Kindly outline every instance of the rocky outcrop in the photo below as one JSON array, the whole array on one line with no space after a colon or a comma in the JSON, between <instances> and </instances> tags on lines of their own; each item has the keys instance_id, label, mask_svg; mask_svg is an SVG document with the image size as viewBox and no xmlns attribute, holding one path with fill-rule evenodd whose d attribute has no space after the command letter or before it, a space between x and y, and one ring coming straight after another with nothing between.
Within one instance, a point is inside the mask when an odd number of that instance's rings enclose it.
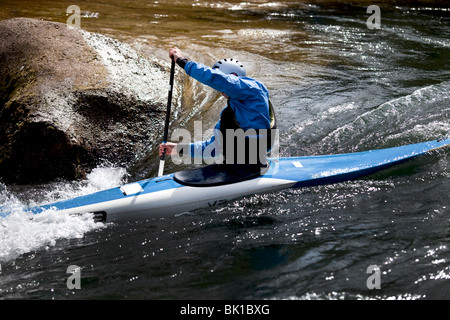
<instances>
[{"instance_id":1,"label":"rocky outcrop","mask_svg":"<svg viewBox=\"0 0 450 320\"><path fill-rule=\"evenodd\" d=\"M0 21L0 38L2 42L0 49L0 180L9 183L24 183L45 182L60 178L67 179L78 179L101 161L106 160L113 163L131 163L140 155L155 147L162 130L167 94L168 66L141 57L129 46L107 37L72 28L64 24L23 18Z\"/></svg>"}]
</instances>

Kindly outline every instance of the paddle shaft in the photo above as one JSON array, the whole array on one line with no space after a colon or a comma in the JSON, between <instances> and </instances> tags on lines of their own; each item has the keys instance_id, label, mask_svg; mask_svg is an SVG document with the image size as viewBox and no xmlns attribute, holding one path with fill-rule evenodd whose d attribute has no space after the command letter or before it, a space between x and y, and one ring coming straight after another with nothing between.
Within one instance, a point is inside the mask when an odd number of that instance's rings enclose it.
<instances>
[{"instance_id":1,"label":"paddle shaft","mask_svg":"<svg viewBox=\"0 0 450 320\"><path fill-rule=\"evenodd\" d=\"M164 133L163 139L163 143L167 143L168 137L169 124L170 118L171 108L172 96L174 79L175 67L175 61L172 57L170 76L169 85L168 99L166 115ZM158 176L162 176L163 174L165 158L165 150L164 150L160 158L160 163L159 167Z\"/></svg>"}]
</instances>

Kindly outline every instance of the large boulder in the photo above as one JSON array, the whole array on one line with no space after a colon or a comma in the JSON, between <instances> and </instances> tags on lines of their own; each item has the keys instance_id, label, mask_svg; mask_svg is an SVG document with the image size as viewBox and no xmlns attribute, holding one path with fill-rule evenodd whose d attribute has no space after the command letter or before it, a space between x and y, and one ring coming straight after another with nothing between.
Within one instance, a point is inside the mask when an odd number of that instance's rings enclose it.
<instances>
[{"instance_id":1,"label":"large boulder","mask_svg":"<svg viewBox=\"0 0 450 320\"><path fill-rule=\"evenodd\" d=\"M161 65L155 58L151 60L141 57L129 46L107 37L70 27L65 24L24 18L17 18L0 21L0 155L0 180L9 183L30 183L45 182L60 178L67 179L79 178L102 161L130 164L155 146L162 129L167 98L168 64Z\"/></svg>"}]
</instances>

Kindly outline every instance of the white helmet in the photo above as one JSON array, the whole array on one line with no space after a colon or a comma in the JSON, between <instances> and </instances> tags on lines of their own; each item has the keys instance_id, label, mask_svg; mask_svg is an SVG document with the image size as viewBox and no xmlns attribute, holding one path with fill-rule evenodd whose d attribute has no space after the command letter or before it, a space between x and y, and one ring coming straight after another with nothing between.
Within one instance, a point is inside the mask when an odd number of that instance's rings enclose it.
<instances>
[{"instance_id":1,"label":"white helmet","mask_svg":"<svg viewBox=\"0 0 450 320\"><path fill-rule=\"evenodd\" d=\"M229 59L224 59L220 60L214 64L212 68L214 69L218 69L222 72L226 74L235 74L242 77L246 76L246 72L245 69L241 63L237 60L231 58Z\"/></svg>"}]
</instances>

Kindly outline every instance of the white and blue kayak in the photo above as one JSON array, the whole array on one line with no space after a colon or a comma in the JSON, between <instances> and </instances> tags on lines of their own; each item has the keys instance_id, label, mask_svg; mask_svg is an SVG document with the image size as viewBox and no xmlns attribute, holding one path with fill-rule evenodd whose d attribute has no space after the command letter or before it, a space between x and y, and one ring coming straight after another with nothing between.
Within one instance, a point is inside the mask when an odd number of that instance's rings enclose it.
<instances>
[{"instance_id":1,"label":"white and blue kayak","mask_svg":"<svg viewBox=\"0 0 450 320\"><path fill-rule=\"evenodd\" d=\"M224 165L213 165L197 169L182 171L127 184L91 194L28 209L35 215L49 209L55 209L67 214L94 213L107 221L129 220L158 217L167 217L200 208L216 206L235 199L258 193L266 193L288 188L296 188L328 184L357 179L406 161L440 148L450 146L450 139L442 139L427 142L391 148L353 153L330 155L269 159L267 168L259 168L242 166L238 168ZM0 207L0 216L8 216L7 212L2 213Z\"/></svg>"}]
</instances>

